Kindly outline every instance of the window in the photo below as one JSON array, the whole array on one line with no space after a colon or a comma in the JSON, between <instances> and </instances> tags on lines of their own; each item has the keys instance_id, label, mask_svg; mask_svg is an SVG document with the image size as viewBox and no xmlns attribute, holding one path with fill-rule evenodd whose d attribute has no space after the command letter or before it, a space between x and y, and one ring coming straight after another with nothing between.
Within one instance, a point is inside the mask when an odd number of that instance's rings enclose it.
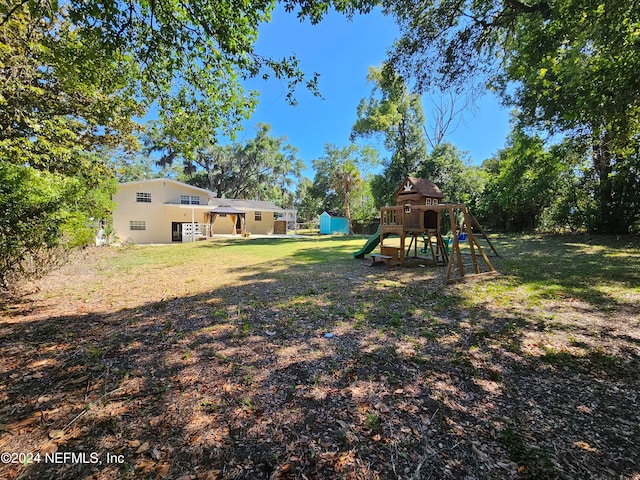
<instances>
[{"instance_id":1,"label":"window","mask_svg":"<svg viewBox=\"0 0 640 480\"><path fill-rule=\"evenodd\" d=\"M262 212L260 211L255 211L254 214L254 220L257 221L262 221Z\"/></svg>"},{"instance_id":2,"label":"window","mask_svg":"<svg viewBox=\"0 0 640 480\"><path fill-rule=\"evenodd\" d=\"M151 203L151 195L152 194L148 193L137 192L136 195L136 202L149 203Z\"/></svg>"},{"instance_id":3,"label":"window","mask_svg":"<svg viewBox=\"0 0 640 480\"><path fill-rule=\"evenodd\" d=\"M146 222L144 221L130 221L130 230L133 231L145 231L146 229Z\"/></svg>"},{"instance_id":4,"label":"window","mask_svg":"<svg viewBox=\"0 0 640 480\"><path fill-rule=\"evenodd\" d=\"M181 195L180 198L180 203L183 204L188 204L199 205L200 203L200 197L198 196Z\"/></svg>"}]
</instances>

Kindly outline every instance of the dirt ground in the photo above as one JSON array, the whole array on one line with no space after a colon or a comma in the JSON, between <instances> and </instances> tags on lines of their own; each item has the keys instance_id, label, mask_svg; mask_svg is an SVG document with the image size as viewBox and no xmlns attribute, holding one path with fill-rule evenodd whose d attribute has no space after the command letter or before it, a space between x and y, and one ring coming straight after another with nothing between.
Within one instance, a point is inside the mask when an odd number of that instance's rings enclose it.
<instances>
[{"instance_id":1,"label":"dirt ground","mask_svg":"<svg viewBox=\"0 0 640 480\"><path fill-rule=\"evenodd\" d=\"M300 249L291 257L248 258L231 246L220 246L205 262L177 256L172 260L143 257L133 249L90 249L75 256L69 264L29 287L29 293L0 307L0 478L49 479L448 479L640 479L640 294L638 282L639 248L623 249L618 271L611 271L606 255L557 239L559 252L542 249L535 240L521 247L502 241L505 260L495 260L502 277L444 286L445 268L369 267L369 260L333 260L343 253L339 244L328 244L326 258ZM593 277L572 282L574 262L584 262ZM611 283L618 286L614 292L602 287ZM231 252L220 262L219 252Z\"/></svg>"}]
</instances>

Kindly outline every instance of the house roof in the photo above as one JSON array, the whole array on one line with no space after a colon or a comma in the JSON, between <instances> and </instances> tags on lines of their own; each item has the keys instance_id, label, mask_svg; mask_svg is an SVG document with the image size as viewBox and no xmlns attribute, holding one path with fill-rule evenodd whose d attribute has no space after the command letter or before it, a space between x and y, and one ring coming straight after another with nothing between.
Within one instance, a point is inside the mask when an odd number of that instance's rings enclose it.
<instances>
[{"instance_id":1,"label":"house roof","mask_svg":"<svg viewBox=\"0 0 640 480\"><path fill-rule=\"evenodd\" d=\"M260 211L283 212L287 210L278 207L274 204L270 202L238 199L218 198L213 197L209 201L209 206L220 206L224 205L238 209L244 212L249 210L254 211Z\"/></svg>"},{"instance_id":2,"label":"house roof","mask_svg":"<svg viewBox=\"0 0 640 480\"><path fill-rule=\"evenodd\" d=\"M243 213L247 211L267 211L280 213L289 211L290 212L295 209L283 209L270 202L239 199L220 198L214 197L213 192L178 181L166 178L155 178L121 183L121 185L136 185L161 181L171 183L179 186L184 187L204 193L208 196L208 204L203 207L217 207L223 205L241 210ZM189 205L188 208L193 208L195 205Z\"/></svg>"},{"instance_id":3,"label":"house roof","mask_svg":"<svg viewBox=\"0 0 640 480\"><path fill-rule=\"evenodd\" d=\"M439 198L444 198L443 194L437 185L431 181L427 179L412 177L407 177L400 188L396 191L395 196L397 196L403 193L413 193L414 190L426 197Z\"/></svg>"},{"instance_id":4,"label":"house roof","mask_svg":"<svg viewBox=\"0 0 640 480\"><path fill-rule=\"evenodd\" d=\"M154 178L148 179L127 182L123 182L119 185L125 186L130 185L139 185L149 183L165 182L174 184L183 187L188 187L189 189L196 190L211 196L212 194L211 192L205 189L191 185L175 180L167 178Z\"/></svg>"}]
</instances>

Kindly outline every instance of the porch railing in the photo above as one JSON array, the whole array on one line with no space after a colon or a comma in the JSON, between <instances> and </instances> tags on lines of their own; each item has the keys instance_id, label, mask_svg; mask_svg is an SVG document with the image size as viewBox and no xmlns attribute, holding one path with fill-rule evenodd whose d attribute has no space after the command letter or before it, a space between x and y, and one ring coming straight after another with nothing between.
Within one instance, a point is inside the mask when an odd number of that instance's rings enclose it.
<instances>
[{"instance_id":1,"label":"porch railing","mask_svg":"<svg viewBox=\"0 0 640 480\"><path fill-rule=\"evenodd\" d=\"M188 223L182 223L182 243L191 242L199 239L206 238L210 236L210 224Z\"/></svg>"}]
</instances>

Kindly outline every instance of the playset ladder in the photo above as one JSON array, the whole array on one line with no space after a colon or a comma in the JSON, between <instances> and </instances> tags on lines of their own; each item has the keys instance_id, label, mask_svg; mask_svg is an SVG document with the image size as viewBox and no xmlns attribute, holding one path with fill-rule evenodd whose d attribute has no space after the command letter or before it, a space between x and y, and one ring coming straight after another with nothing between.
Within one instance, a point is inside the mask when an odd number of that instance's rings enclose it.
<instances>
[{"instance_id":1,"label":"playset ladder","mask_svg":"<svg viewBox=\"0 0 640 480\"><path fill-rule=\"evenodd\" d=\"M447 275L447 282L449 283L461 280L466 276L465 267L471 267L473 271L468 273L475 275L488 275L497 273L495 269L472 231L470 224L467 209L463 208L464 221L462 226L467 236L471 260L472 261L464 263L460 247L460 241L459 236L455 233L451 253L449 259ZM478 255L480 255L488 268L488 271L482 272L478 261ZM454 216L450 214L450 222L452 232L456 233L458 229L455 223Z\"/></svg>"},{"instance_id":2,"label":"playset ladder","mask_svg":"<svg viewBox=\"0 0 640 480\"><path fill-rule=\"evenodd\" d=\"M427 230L425 237L425 240L428 245L433 261L435 265L446 265L448 262L448 255L445 246L444 242L439 232L432 230Z\"/></svg>"}]
</instances>

